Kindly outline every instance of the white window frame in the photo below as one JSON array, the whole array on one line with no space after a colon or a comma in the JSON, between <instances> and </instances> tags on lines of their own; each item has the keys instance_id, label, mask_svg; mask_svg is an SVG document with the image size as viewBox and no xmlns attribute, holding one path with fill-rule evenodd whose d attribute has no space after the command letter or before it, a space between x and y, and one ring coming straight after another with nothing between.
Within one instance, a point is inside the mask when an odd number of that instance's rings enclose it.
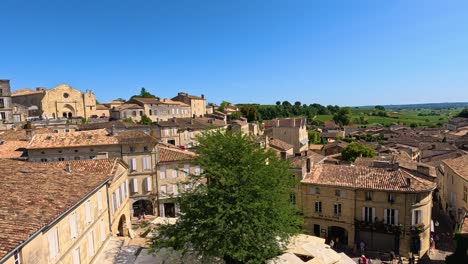
<instances>
[{"instance_id":1,"label":"white window frame","mask_svg":"<svg viewBox=\"0 0 468 264\"><path fill-rule=\"evenodd\" d=\"M95 251L94 236L94 232L92 229L88 234L88 256L92 257L93 256L95 255Z\"/></svg>"},{"instance_id":2,"label":"white window frame","mask_svg":"<svg viewBox=\"0 0 468 264\"><path fill-rule=\"evenodd\" d=\"M369 222L374 223L375 221L375 216L376 218L375 212L375 208L371 207L362 207L362 220L366 222ZM367 218L366 216L367 214Z\"/></svg>"},{"instance_id":3,"label":"white window frame","mask_svg":"<svg viewBox=\"0 0 468 264\"><path fill-rule=\"evenodd\" d=\"M130 161L130 167L131 171L137 171L137 165L136 158L131 158Z\"/></svg>"},{"instance_id":4,"label":"white window frame","mask_svg":"<svg viewBox=\"0 0 468 264\"><path fill-rule=\"evenodd\" d=\"M314 212L317 213L322 213L322 202L320 201L316 201L314 207Z\"/></svg>"},{"instance_id":5,"label":"white window frame","mask_svg":"<svg viewBox=\"0 0 468 264\"><path fill-rule=\"evenodd\" d=\"M146 177L146 189L148 192L152 191L152 181L151 177Z\"/></svg>"},{"instance_id":6,"label":"white window frame","mask_svg":"<svg viewBox=\"0 0 468 264\"><path fill-rule=\"evenodd\" d=\"M132 181L133 192L136 193L138 192L138 182L137 178L133 178Z\"/></svg>"},{"instance_id":7,"label":"white window frame","mask_svg":"<svg viewBox=\"0 0 468 264\"><path fill-rule=\"evenodd\" d=\"M105 228L105 224L104 219L101 219L100 224L100 238L102 243L105 239L106 237L105 230L106 232Z\"/></svg>"},{"instance_id":8,"label":"white window frame","mask_svg":"<svg viewBox=\"0 0 468 264\"><path fill-rule=\"evenodd\" d=\"M102 193L100 189L97 193L97 200L98 208L99 212L102 211L103 207L102 198Z\"/></svg>"},{"instance_id":9,"label":"white window frame","mask_svg":"<svg viewBox=\"0 0 468 264\"><path fill-rule=\"evenodd\" d=\"M341 215L342 211L342 207L341 203L335 203L334 206L334 215L338 216Z\"/></svg>"},{"instance_id":10,"label":"white window frame","mask_svg":"<svg viewBox=\"0 0 468 264\"><path fill-rule=\"evenodd\" d=\"M75 247L77 248L73 249L72 256L72 263L75 264L80 264L81 262L81 260L80 247Z\"/></svg>"},{"instance_id":11,"label":"white window frame","mask_svg":"<svg viewBox=\"0 0 468 264\"><path fill-rule=\"evenodd\" d=\"M151 168L151 161L150 156L145 156L143 159L143 169L146 170L150 170Z\"/></svg>"},{"instance_id":12,"label":"white window frame","mask_svg":"<svg viewBox=\"0 0 468 264\"><path fill-rule=\"evenodd\" d=\"M412 225L417 225L422 223L422 210L420 209L413 209L412 212L412 219L411 221Z\"/></svg>"},{"instance_id":13,"label":"white window frame","mask_svg":"<svg viewBox=\"0 0 468 264\"><path fill-rule=\"evenodd\" d=\"M384 224L393 225L398 225L398 210L396 209L391 208L388 208L384 209Z\"/></svg>"}]
</instances>

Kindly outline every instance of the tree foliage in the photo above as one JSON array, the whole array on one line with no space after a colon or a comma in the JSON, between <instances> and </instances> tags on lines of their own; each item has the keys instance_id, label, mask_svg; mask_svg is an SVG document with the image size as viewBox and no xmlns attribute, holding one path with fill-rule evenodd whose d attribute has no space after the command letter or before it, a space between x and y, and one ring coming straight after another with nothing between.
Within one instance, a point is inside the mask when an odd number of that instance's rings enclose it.
<instances>
[{"instance_id":1,"label":"tree foliage","mask_svg":"<svg viewBox=\"0 0 468 264\"><path fill-rule=\"evenodd\" d=\"M249 122L259 121L259 115L257 109L258 108L254 105L250 104L248 105L241 105L240 107L240 111L241 111L243 116L247 118Z\"/></svg>"},{"instance_id":2,"label":"tree foliage","mask_svg":"<svg viewBox=\"0 0 468 264\"><path fill-rule=\"evenodd\" d=\"M131 99L134 98L158 98L158 97L152 94L145 89L147 88L142 87L140 91L140 94L132 96Z\"/></svg>"},{"instance_id":3,"label":"tree foliage","mask_svg":"<svg viewBox=\"0 0 468 264\"><path fill-rule=\"evenodd\" d=\"M198 138L199 146L197 150L198 154L194 161L204 169L200 175L188 175L190 186L196 186L181 194L177 200L180 206L181 213L176 224L159 227L152 241L153 251L166 247L172 247L179 250L193 250L203 256L220 257L232 263L264 263L265 260L275 256L281 252L281 242L285 242L289 237L299 231L302 221L295 207L289 202L292 180L288 162L280 159L271 151L266 152L245 136L238 133L214 131L204 133ZM207 184L195 184L203 181Z\"/></svg>"},{"instance_id":4,"label":"tree foliage","mask_svg":"<svg viewBox=\"0 0 468 264\"><path fill-rule=\"evenodd\" d=\"M342 108L341 108L333 115L333 119L334 121L342 126L347 125L350 123L351 119L351 112L349 107L344 107Z\"/></svg>"},{"instance_id":5,"label":"tree foliage","mask_svg":"<svg viewBox=\"0 0 468 264\"><path fill-rule=\"evenodd\" d=\"M149 125L151 125L153 122L150 117L146 116L148 115L144 115L141 117L140 124Z\"/></svg>"},{"instance_id":6,"label":"tree foliage","mask_svg":"<svg viewBox=\"0 0 468 264\"><path fill-rule=\"evenodd\" d=\"M308 138L310 143L313 144L317 144L321 143L321 138L319 132L313 130L309 130L308 133Z\"/></svg>"},{"instance_id":7,"label":"tree foliage","mask_svg":"<svg viewBox=\"0 0 468 264\"><path fill-rule=\"evenodd\" d=\"M342 159L346 161L349 161L354 162L357 157L375 157L376 153L374 149L365 145L355 142L351 142L342 152Z\"/></svg>"},{"instance_id":8,"label":"tree foliage","mask_svg":"<svg viewBox=\"0 0 468 264\"><path fill-rule=\"evenodd\" d=\"M464 108L457 116L457 117L461 117L468 118L468 108Z\"/></svg>"},{"instance_id":9,"label":"tree foliage","mask_svg":"<svg viewBox=\"0 0 468 264\"><path fill-rule=\"evenodd\" d=\"M376 105L374 108L381 111L385 111L385 107L381 105Z\"/></svg>"}]
</instances>

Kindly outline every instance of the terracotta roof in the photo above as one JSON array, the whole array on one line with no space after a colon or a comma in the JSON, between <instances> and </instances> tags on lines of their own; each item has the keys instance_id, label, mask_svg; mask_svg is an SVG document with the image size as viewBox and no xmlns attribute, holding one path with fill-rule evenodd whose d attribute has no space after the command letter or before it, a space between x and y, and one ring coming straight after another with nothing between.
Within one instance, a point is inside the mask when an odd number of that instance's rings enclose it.
<instances>
[{"instance_id":1,"label":"terracotta roof","mask_svg":"<svg viewBox=\"0 0 468 264\"><path fill-rule=\"evenodd\" d=\"M96 110L108 110L110 109L106 106L102 104L97 104L96 106Z\"/></svg>"},{"instance_id":2,"label":"terracotta roof","mask_svg":"<svg viewBox=\"0 0 468 264\"><path fill-rule=\"evenodd\" d=\"M161 121L153 123L153 125L161 127L176 127L182 130L201 130L209 128L213 126L218 127L226 126L226 123L222 120L220 120L213 118L200 117L202 118L174 118L170 120L166 121Z\"/></svg>"},{"instance_id":3,"label":"terracotta roof","mask_svg":"<svg viewBox=\"0 0 468 264\"><path fill-rule=\"evenodd\" d=\"M118 132L116 136L120 144L137 144L142 143L155 144L157 143L157 139L149 135L142 131L138 130L125 130L127 131Z\"/></svg>"},{"instance_id":4,"label":"terracotta roof","mask_svg":"<svg viewBox=\"0 0 468 264\"><path fill-rule=\"evenodd\" d=\"M80 130L88 130L107 129L111 130L113 126L114 127L118 129L140 129L138 128L145 129L145 128L149 129L149 126L146 125L133 123L125 122L118 120L116 121L104 122L94 123L84 124L79 126Z\"/></svg>"},{"instance_id":5,"label":"terracotta roof","mask_svg":"<svg viewBox=\"0 0 468 264\"><path fill-rule=\"evenodd\" d=\"M277 139L270 139L269 142L269 146L273 148L277 149L281 151L286 151L292 149L294 146L281 140Z\"/></svg>"},{"instance_id":6,"label":"terracotta roof","mask_svg":"<svg viewBox=\"0 0 468 264\"><path fill-rule=\"evenodd\" d=\"M395 170L391 169L369 167L325 164L321 164L316 166L315 165L313 172L307 175L302 182L321 185L347 187L351 188L402 192L415 192L428 191L433 189L436 187L435 183L414 176L408 172L400 169ZM410 186L407 185L407 179L410 179Z\"/></svg>"},{"instance_id":7,"label":"terracotta roof","mask_svg":"<svg viewBox=\"0 0 468 264\"><path fill-rule=\"evenodd\" d=\"M272 120L264 121L264 126L265 128L276 127L299 127L304 126L308 123L306 123L306 118L304 117L292 117L290 118L277 118Z\"/></svg>"},{"instance_id":8,"label":"terracotta roof","mask_svg":"<svg viewBox=\"0 0 468 264\"><path fill-rule=\"evenodd\" d=\"M45 92L43 91L32 90L27 88L23 88L12 92L11 95L12 96L20 96L36 94L41 94Z\"/></svg>"},{"instance_id":9,"label":"terracotta roof","mask_svg":"<svg viewBox=\"0 0 468 264\"><path fill-rule=\"evenodd\" d=\"M180 92L178 95L179 96L183 96L191 99L204 100L206 99L198 96L192 95L185 93ZM171 99L175 100L177 99L177 96Z\"/></svg>"},{"instance_id":10,"label":"terracotta roof","mask_svg":"<svg viewBox=\"0 0 468 264\"><path fill-rule=\"evenodd\" d=\"M42 228L49 224L62 214L76 205L84 197L89 194L102 184L109 180L109 175L94 173L79 173L79 168L75 171L69 172L65 171L65 167L55 166L51 166L50 163L32 163L5 159L0 161L0 193L4 194L0 200L0 259ZM102 160L98 162L106 162L108 161Z\"/></svg>"},{"instance_id":11,"label":"terracotta roof","mask_svg":"<svg viewBox=\"0 0 468 264\"><path fill-rule=\"evenodd\" d=\"M467 180L468 180L468 155L464 155L462 156L457 158L445 160L442 162L453 170L459 175Z\"/></svg>"},{"instance_id":12,"label":"terracotta roof","mask_svg":"<svg viewBox=\"0 0 468 264\"><path fill-rule=\"evenodd\" d=\"M349 145L348 144L347 142L336 141L334 142L328 143L323 146L322 150L326 150L334 147L340 147L344 149L345 148Z\"/></svg>"},{"instance_id":13,"label":"terracotta roof","mask_svg":"<svg viewBox=\"0 0 468 264\"><path fill-rule=\"evenodd\" d=\"M143 109L143 107L137 104L123 103L125 104L118 105L120 106L114 106L116 107L112 110L117 110L134 109Z\"/></svg>"},{"instance_id":14,"label":"terracotta roof","mask_svg":"<svg viewBox=\"0 0 468 264\"><path fill-rule=\"evenodd\" d=\"M28 138L26 134L26 130L8 130L6 131L1 131L0 134L0 140L4 140L9 141L7 140L20 141L24 141L28 140Z\"/></svg>"},{"instance_id":15,"label":"terracotta roof","mask_svg":"<svg viewBox=\"0 0 468 264\"><path fill-rule=\"evenodd\" d=\"M0 159L15 159L20 158L23 154L23 149L27 148L27 147L29 143L26 141L2 141L0 145Z\"/></svg>"},{"instance_id":16,"label":"terracotta roof","mask_svg":"<svg viewBox=\"0 0 468 264\"><path fill-rule=\"evenodd\" d=\"M136 101L141 103L142 104L153 104L158 105L162 104L171 105L178 105L184 107L189 107L189 105L182 102L176 101L169 99L161 98L163 99L155 98L140 98L136 97L131 100L132 101Z\"/></svg>"},{"instance_id":17,"label":"terracotta roof","mask_svg":"<svg viewBox=\"0 0 468 264\"><path fill-rule=\"evenodd\" d=\"M196 155L195 153L189 151L185 151L171 147L163 145L164 144L159 144L157 148L158 148L158 162L164 162L185 161L189 161L194 159Z\"/></svg>"},{"instance_id":18,"label":"terracotta roof","mask_svg":"<svg viewBox=\"0 0 468 264\"><path fill-rule=\"evenodd\" d=\"M117 170L119 162L123 165L120 159L91 159L87 160L77 160L61 161L41 163L42 164L60 169L64 169L69 164L73 173L87 174L100 175L106 175L110 177L113 177Z\"/></svg>"},{"instance_id":19,"label":"terracotta roof","mask_svg":"<svg viewBox=\"0 0 468 264\"><path fill-rule=\"evenodd\" d=\"M55 133L35 134L32 139L27 149L59 148L68 147L96 146L103 145L112 145L119 144L118 140L115 136L111 136L106 129L97 129L99 130L82 131L78 131L66 133Z\"/></svg>"}]
</instances>

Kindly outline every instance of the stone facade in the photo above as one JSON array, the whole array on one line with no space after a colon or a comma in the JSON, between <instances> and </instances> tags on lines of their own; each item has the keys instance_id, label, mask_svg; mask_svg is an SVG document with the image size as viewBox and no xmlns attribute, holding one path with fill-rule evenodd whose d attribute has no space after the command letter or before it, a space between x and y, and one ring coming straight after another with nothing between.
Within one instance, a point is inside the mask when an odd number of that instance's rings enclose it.
<instances>
[{"instance_id":1,"label":"stone facade","mask_svg":"<svg viewBox=\"0 0 468 264\"><path fill-rule=\"evenodd\" d=\"M83 117L88 118L99 113L96 108L96 96L90 91L82 92L66 84L63 84L48 90L44 88L38 88L34 91L29 89L22 89L12 93L12 99L13 103L26 107L28 110L27 117L57 118L64 117L68 118L75 117Z\"/></svg>"},{"instance_id":2,"label":"stone facade","mask_svg":"<svg viewBox=\"0 0 468 264\"><path fill-rule=\"evenodd\" d=\"M172 100L182 102L188 105L190 105L191 111L191 116L194 117L200 117L204 116L207 112L206 107L206 100L203 94L201 97L196 96L187 94L188 93L179 92L177 96L173 98L172 99Z\"/></svg>"},{"instance_id":3,"label":"stone facade","mask_svg":"<svg viewBox=\"0 0 468 264\"><path fill-rule=\"evenodd\" d=\"M10 82L9 80L0 80L0 121L4 123L12 123L13 121L13 113L12 111L13 105L11 97Z\"/></svg>"}]
</instances>

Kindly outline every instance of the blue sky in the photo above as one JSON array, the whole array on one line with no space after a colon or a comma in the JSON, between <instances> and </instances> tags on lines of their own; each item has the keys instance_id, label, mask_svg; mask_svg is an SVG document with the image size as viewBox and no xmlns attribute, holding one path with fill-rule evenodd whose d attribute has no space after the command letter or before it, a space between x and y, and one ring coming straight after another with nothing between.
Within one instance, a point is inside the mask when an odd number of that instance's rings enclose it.
<instances>
[{"instance_id":1,"label":"blue sky","mask_svg":"<svg viewBox=\"0 0 468 264\"><path fill-rule=\"evenodd\" d=\"M264 0L207 1L201 0L151 0L114 1L58 0L2 0L0 4L0 79L11 79L12 89L56 86L61 83L67 83L81 90L92 89L102 103L118 97L127 98L144 87L161 97L173 97L181 90L197 95L204 93L210 102L230 101L236 103L274 103L278 101L347 105L392 104L468 101L468 1L392 0L370 1Z\"/></svg>"}]
</instances>

